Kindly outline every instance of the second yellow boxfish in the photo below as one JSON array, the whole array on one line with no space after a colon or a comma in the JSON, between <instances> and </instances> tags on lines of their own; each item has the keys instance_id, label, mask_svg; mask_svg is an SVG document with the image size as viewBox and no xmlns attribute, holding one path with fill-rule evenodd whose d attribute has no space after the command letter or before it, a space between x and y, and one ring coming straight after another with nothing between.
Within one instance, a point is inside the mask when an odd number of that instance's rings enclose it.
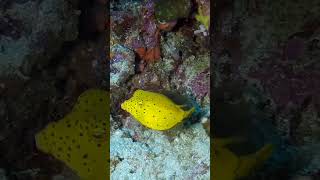
<instances>
[{"instance_id":1,"label":"second yellow boxfish","mask_svg":"<svg viewBox=\"0 0 320 180\"><path fill-rule=\"evenodd\" d=\"M184 119L190 116L194 111L194 107L186 111L182 109L183 105L178 105L176 104L166 96L162 94L158 93L141 90L136 90L131 98L122 103L121 106L122 109L128 112L137 120L145 126L152 129L157 130L165 130L169 129L173 127Z\"/></svg>"}]
</instances>

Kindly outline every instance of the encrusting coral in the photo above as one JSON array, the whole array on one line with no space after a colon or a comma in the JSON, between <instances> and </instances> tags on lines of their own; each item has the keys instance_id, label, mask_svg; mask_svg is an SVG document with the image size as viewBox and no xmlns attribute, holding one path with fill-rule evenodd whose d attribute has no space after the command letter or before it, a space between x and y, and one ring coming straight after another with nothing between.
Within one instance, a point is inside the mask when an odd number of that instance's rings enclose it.
<instances>
[{"instance_id":1,"label":"encrusting coral","mask_svg":"<svg viewBox=\"0 0 320 180\"><path fill-rule=\"evenodd\" d=\"M110 114L109 111L109 93L102 90L92 89L86 91L80 95L76 104L70 113L60 120L59 121L48 124L46 128L37 133L35 138L37 148L42 151L49 154L62 161L77 173L81 179L87 180L100 179L107 179L109 173L108 169L109 137L109 124L108 119Z\"/></svg>"},{"instance_id":2,"label":"encrusting coral","mask_svg":"<svg viewBox=\"0 0 320 180\"><path fill-rule=\"evenodd\" d=\"M143 4L143 25L140 32L142 38L138 38L134 41L133 46L135 51L139 57L141 59L147 62L153 62L158 61L161 57L160 41L161 31L171 31L176 24L178 19L183 18L187 18L189 14L191 7L191 0L162 0L158 1L148 0Z\"/></svg>"},{"instance_id":3,"label":"encrusting coral","mask_svg":"<svg viewBox=\"0 0 320 180\"><path fill-rule=\"evenodd\" d=\"M209 30L210 22L210 15L205 15L201 7L199 7L198 10L198 15L197 13L195 17L197 21L204 25L207 30Z\"/></svg>"},{"instance_id":4,"label":"encrusting coral","mask_svg":"<svg viewBox=\"0 0 320 180\"><path fill-rule=\"evenodd\" d=\"M241 156L236 155L235 153L229 150L226 146L237 143L240 143L244 140L237 138L224 138L222 139L218 138L214 138L213 143L213 153L211 153L212 163L213 161L212 169L212 173L213 179L222 180L234 180L246 177L265 162L271 155L273 151L273 147L270 143L266 145L256 152L252 154Z\"/></svg>"},{"instance_id":5,"label":"encrusting coral","mask_svg":"<svg viewBox=\"0 0 320 180\"><path fill-rule=\"evenodd\" d=\"M165 130L169 129L173 127L184 119L190 116L194 112L194 108L189 109L191 110L186 111L182 109L183 105L177 105L167 97L164 95L157 93L141 90L136 90L132 97L128 100L121 104L121 108L129 113L142 124L147 127L152 129L159 130Z\"/></svg>"},{"instance_id":6,"label":"encrusting coral","mask_svg":"<svg viewBox=\"0 0 320 180\"><path fill-rule=\"evenodd\" d=\"M160 59L161 58L160 45L160 32L157 26L154 15L154 1L150 0L144 3L142 15L143 15L143 24L140 32L141 36L141 37L136 39L133 43L133 47L139 58L147 62L154 62Z\"/></svg>"},{"instance_id":7,"label":"encrusting coral","mask_svg":"<svg viewBox=\"0 0 320 180\"><path fill-rule=\"evenodd\" d=\"M187 18L190 12L191 6L192 5L190 0L157 0L159 1L155 1L155 15L158 22L168 22L182 18Z\"/></svg>"}]
</instances>

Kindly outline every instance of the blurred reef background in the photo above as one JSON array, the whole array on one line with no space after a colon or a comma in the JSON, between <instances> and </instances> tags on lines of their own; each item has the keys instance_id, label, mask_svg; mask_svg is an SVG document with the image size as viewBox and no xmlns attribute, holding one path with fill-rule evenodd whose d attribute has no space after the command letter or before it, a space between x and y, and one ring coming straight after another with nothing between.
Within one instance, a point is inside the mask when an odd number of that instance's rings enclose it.
<instances>
[{"instance_id":1,"label":"blurred reef background","mask_svg":"<svg viewBox=\"0 0 320 180\"><path fill-rule=\"evenodd\" d=\"M45 127L49 123L54 122L64 117L71 109L80 94L87 89L94 88L107 89L105 49L106 43L105 34L107 1L101 0L22 0L0 0L0 7L0 180L31 180L56 179L63 180L78 179L70 169L61 162L37 150L35 146L35 134Z\"/></svg>"},{"instance_id":2,"label":"blurred reef background","mask_svg":"<svg viewBox=\"0 0 320 180\"><path fill-rule=\"evenodd\" d=\"M320 150L320 98L319 94L320 86L319 76L320 60L319 56L320 50L320 2L315 0L305 1L288 1L284 0L272 1L262 1L258 0L240 1L225 0L227 1L215 1L215 6L213 10L211 40L211 50L213 97L214 137L237 136L246 136L253 147L257 148L266 143L272 143L275 149L273 155L261 170L254 173L249 179L266 179L270 180L287 179L319 179L320 161L319 162Z\"/></svg>"}]
</instances>

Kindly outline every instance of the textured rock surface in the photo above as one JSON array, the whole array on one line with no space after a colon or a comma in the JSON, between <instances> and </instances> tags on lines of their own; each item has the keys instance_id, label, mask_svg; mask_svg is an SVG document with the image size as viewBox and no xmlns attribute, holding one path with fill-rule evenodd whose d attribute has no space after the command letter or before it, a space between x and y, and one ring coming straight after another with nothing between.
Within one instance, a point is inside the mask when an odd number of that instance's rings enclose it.
<instances>
[{"instance_id":1,"label":"textured rock surface","mask_svg":"<svg viewBox=\"0 0 320 180\"><path fill-rule=\"evenodd\" d=\"M120 85L124 85L124 83L128 80L130 76L134 74L135 70L135 55L133 51L126 47L118 44L111 47L111 49L112 57L110 63L110 87L114 86L119 87Z\"/></svg>"},{"instance_id":2,"label":"textured rock surface","mask_svg":"<svg viewBox=\"0 0 320 180\"><path fill-rule=\"evenodd\" d=\"M6 174L5 170L1 169L0 170L0 180L7 180Z\"/></svg>"},{"instance_id":3,"label":"textured rock surface","mask_svg":"<svg viewBox=\"0 0 320 180\"><path fill-rule=\"evenodd\" d=\"M250 113L259 114L256 126L264 127L266 122L275 125L274 131L282 141L279 145L273 159L274 164L269 166L274 168L272 172L265 171L263 175L258 178L277 179L285 177L289 178L293 173L311 174L315 175L319 172L320 168L317 158L319 154L314 151L320 143L317 133L319 129L318 123L319 119L319 80L319 33L320 25L318 20L320 4L315 0L306 2L298 0L294 3L283 0L273 2L259 1L228 1L218 5L216 13L217 15L213 38L212 56L214 77L215 95L221 101L240 105L241 99L245 99L250 104L257 108ZM270 138L272 133L266 132L264 136ZM231 130L233 126L224 128ZM308 154L307 157L301 154ZM286 157L289 153L291 157Z\"/></svg>"},{"instance_id":4,"label":"textured rock surface","mask_svg":"<svg viewBox=\"0 0 320 180\"><path fill-rule=\"evenodd\" d=\"M16 73L17 69L22 66L21 70L23 74L28 75L35 64L39 66L45 65L52 56L60 49L63 42L74 40L77 36L78 32L77 28L79 12L76 11L77 1L72 1L72 2L61 0L44 0L42 1L16 1L2 2L5 4L0 7L1 12L0 17L0 45L1 49L0 54L0 74Z\"/></svg>"},{"instance_id":5,"label":"textured rock surface","mask_svg":"<svg viewBox=\"0 0 320 180\"><path fill-rule=\"evenodd\" d=\"M209 138L200 124L196 124L188 129L180 129L172 140L162 132L147 130L143 132L143 139L137 141L132 138L133 134L132 130L124 129L115 131L111 137L111 179L182 179L209 179L210 163L210 145Z\"/></svg>"},{"instance_id":6,"label":"textured rock surface","mask_svg":"<svg viewBox=\"0 0 320 180\"><path fill-rule=\"evenodd\" d=\"M19 180L28 179L51 179L57 175L63 176L67 179L79 179L66 165L46 154L39 152L35 145L34 135L48 123L59 119L67 113L80 93L89 88L106 88L105 83L106 55L104 50L105 44L104 37L95 41L89 37L84 40L80 35L84 28L79 26L78 20L83 23L92 10L92 0L86 8L81 8L77 0L0 0L0 7L0 127L0 148L1 154L0 163L6 172L7 178ZM95 24L106 26L104 22L90 24L90 29L96 29ZM104 14L96 12L97 18L104 20ZM91 37L97 35L90 32L86 32ZM91 22L96 21L92 17L88 17ZM79 7L82 11L77 10Z\"/></svg>"}]
</instances>

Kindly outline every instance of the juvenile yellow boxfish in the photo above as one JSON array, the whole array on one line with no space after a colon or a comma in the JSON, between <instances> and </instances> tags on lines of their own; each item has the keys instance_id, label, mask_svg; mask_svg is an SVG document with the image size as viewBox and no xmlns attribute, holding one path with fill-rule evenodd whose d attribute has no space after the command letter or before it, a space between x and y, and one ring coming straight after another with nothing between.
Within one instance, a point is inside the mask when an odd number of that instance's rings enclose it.
<instances>
[{"instance_id":1,"label":"juvenile yellow boxfish","mask_svg":"<svg viewBox=\"0 0 320 180\"><path fill-rule=\"evenodd\" d=\"M42 130L36 134L36 145L38 149L53 156L66 164L77 173L82 180L99 180L97 179L106 180L109 176L108 163L109 143L109 108L109 93L106 91L96 89L92 89L86 91L80 95L76 104L70 113L68 114L62 119L56 122L51 122Z\"/></svg>"},{"instance_id":2,"label":"juvenile yellow boxfish","mask_svg":"<svg viewBox=\"0 0 320 180\"><path fill-rule=\"evenodd\" d=\"M147 127L156 130L166 130L171 128L181 121L186 118L194 112L194 107L186 111L181 108L185 106L176 104L166 96L158 93L141 90L136 90L131 98L122 103L121 106L122 109L128 112L137 120L142 124Z\"/></svg>"}]
</instances>

